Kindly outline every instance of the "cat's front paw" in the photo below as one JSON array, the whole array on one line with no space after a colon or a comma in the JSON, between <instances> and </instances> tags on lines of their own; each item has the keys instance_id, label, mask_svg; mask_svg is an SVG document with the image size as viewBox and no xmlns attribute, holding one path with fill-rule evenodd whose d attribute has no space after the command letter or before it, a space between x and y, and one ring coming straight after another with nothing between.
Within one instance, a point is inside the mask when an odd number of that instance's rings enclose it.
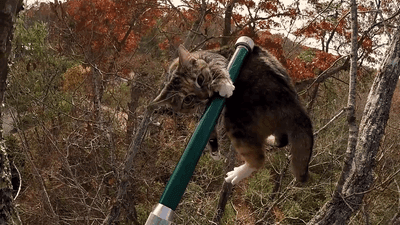
<instances>
[{"instance_id":1,"label":"cat's front paw","mask_svg":"<svg viewBox=\"0 0 400 225\"><path fill-rule=\"evenodd\" d=\"M220 85L219 92L220 96L225 97L223 98L227 98L231 97L235 88L235 86L230 82L224 82L224 83Z\"/></svg>"},{"instance_id":2,"label":"cat's front paw","mask_svg":"<svg viewBox=\"0 0 400 225\"><path fill-rule=\"evenodd\" d=\"M242 165L238 167L235 167L234 170L227 173L227 178L226 176L225 181L228 183L232 183L233 186L243 179L251 175L251 173L255 171L257 169L252 168L246 163Z\"/></svg>"}]
</instances>

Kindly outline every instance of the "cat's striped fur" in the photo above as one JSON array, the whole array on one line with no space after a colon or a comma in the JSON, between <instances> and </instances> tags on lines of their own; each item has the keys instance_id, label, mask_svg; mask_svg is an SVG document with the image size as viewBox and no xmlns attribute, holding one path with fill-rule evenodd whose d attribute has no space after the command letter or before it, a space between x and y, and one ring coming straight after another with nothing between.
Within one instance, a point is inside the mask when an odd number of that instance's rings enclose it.
<instances>
[{"instance_id":1,"label":"cat's striped fur","mask_svg":"<svg viewBox=\"0 0 400 225\"><path fill-rule=\"evenodd\" d=\"M255 45L253 52L245 59L239 75L233 86L226 69L229 55L234 51L220 51L221 55L215 52L205 51L190 53L181 45L178 50L179 57L172 62L168 74L168 81L159 96L154 100L152 104L165 104L180 112L190 112L198 106L203 105L216 93L227 98L224 113L224 124L228 135L235 149L246 163L228 173L226 181L235 184L262 166L265 158L263 147L267 139L276 146L281 147L291 144L291 158L292 170L297 180L303 182L308 179L308 165L312 154L313 140L312 126L311 121L303 108L293 87L290 79L282 65L269 53Z\"/></svg>"}]
</instances>

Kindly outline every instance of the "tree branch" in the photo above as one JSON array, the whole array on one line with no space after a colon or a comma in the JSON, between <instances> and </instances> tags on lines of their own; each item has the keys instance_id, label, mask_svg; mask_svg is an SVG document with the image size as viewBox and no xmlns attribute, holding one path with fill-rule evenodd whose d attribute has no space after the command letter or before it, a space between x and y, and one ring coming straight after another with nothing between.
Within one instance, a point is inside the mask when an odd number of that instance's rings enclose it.
<instances>
[{"instance_id":1,"label":"tree branch","mask_svg":"<svg viewBox=\"0 0 400 225\"><path fill-rule=\"evenodd\" d=\"M328 52L329 48L329 45L331 41L332 40L335 33L336 33L336 29L337 29L341 21L345 18L350 14L350 11L348 12L340 18L336 25L332 31L327 41L326 40L325 52Z\"/></svg>"},{"instance_id":2,"label":"tree branch","mask_svg":"<svg viewBox=\"0 0 400 225\"><path fill-rule=\"evenodd\" d=\"M305 91L308 91L314 84L323 82L328 78L334 75L340 71L343 70L347 69L349 66L348 61L349 63L349 57L347 56L343 56L339 58L329 67L329 68L324 71L307 87ZM333 67L344 58L346 58L345 62L340 66L335 68Z\"/></svg>"},{"instance_id":3,"label":"tree branch","mask_svg":"<svg viewBox=\"0 0 400 225\"><path fill-rule=\"evenodd\" d=\"M334 117L333 116L331 120L318 130L319 131L314 132L314 137L316 136L330 124L338 118L347 110L348 110L347 108L343 108L338 112L340 113L337 113Z\"/></svg>"}]
</instances>

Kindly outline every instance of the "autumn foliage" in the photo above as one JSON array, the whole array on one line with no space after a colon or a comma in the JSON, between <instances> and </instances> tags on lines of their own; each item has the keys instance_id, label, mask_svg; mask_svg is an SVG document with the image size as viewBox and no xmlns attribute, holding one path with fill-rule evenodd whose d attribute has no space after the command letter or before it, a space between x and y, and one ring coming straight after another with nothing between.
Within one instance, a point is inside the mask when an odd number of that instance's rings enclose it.
<instances>
[{"instance_id":1,"label":"autumn foliage","mask_svg":"<svg viewBox=\"0 0 400 225\"><path fill-rule=\"evenodd\" d=\"M71 0L67 2L67 11L70 17L75 24L74 28L80 43L82 46L89 45L94 52L102 50L106 47L114 46L119 50L128 51L132 51L137 47L141 37L148 30L155 25L156 19L162 11L157 10L157 1L153 0L147 1L134 1L122 0L118 1L106 0L93 0L89 1L83 0Z\"/></svg>"},{"instance_id":2,"label":"autumn foliage","mask_svg":"<svg viewBox=\"0 0 400 225\"><path fill-rule=\"evenodd\" d=\"M232 47L239 36L246 35L277 58L287 70L299 91L306 84L310 91L299 96L309 111L317 131L346 106L348 72L332 73L318 85L308 86L324 71L333 71L349 56L350 31L347 1L325 0L295 1L290 5L281 0L187 0L183 1L137 0L68 0L62 2L44 3L27 11L24 23L17 27L14 39L18 41L9 82L6 106L16 119L11 124L17 128L11 132L8 146L24 160L15 161L24 178L21 196L17 200L25 224L102 224L114 205L121 201L127 202L113 224L144 224L152 208L159 198L198 120L197 116L176 114L165 108L159 108L151 117L145 136L130 168L126 169L124 164L134 136L139 133L148 104L156 95L165 78L165 70L176 55L176 48L181 44L193 51ZM267 154L269 163L261 171L233 190L233 196L221 224L255 224L257 220L267 224L299 224L308 221L332 195L332 189L342 167L347 137L346 119L339 120L318 133L315 140L315 156L310 168L312 178L306 187L296 188L290 175L287 152L283 150ZM213 217L226 167L224 160L214 161L205 153L199 163L178 211L177 224L209 224ZM382 12L385 19L391 17L396 9L390 0L377 0L382 3L380 11L360 1L359 9L359 65L372 62L383 55L377 49L384 30L391 34L399 17L388 20L386 29L376 12ZM371 216L371 223L386 223L397 213L394 201L384 206L383 202L392 201L396 186L380 189L389 183L388 174L397 173L399 157L385 161L386 153L398 149L397 133L392 133L393 142L388 142L377 166L377 178L385 181L371 192L364 211ZM368 69L368 75L359 78L361 104L365 104L365 97L374 76L373 69ZM118 197L118 187L123 180L121 174L129 170L129 187L125 198ZM399 113L399 92L395 91L392 110ZM230 149L223 131L220 136L222 151ZM225 19L228 6L234 2L231 18L228 23ZM310 5L305 10L298 5L305 2ZM398 124L398 114L393 113L394 124ZM38 27L30 21L43 20ZM308 40L313 40L314 46L305 46ZM231 28L228 34L224 33L227 23ZM383 199L375 207L373 199ZM364 219L354 218L355 224ZM381 24L371 28L374 22ZM389 208L394 212L386 215Z\"/></svg>"},{"instance_id":3,"label":"autumn foliage","mask_svg":"<svg viewBox=\"0 0 400 225\"><path fill-rule=\"evenodd\" d=\"M259 32L257 37L255 40L256 43L266 49L272 54L285 66L294 82L312 78L318 75L323 71L329 68L335 60L336 60L340 57L329 53L316 49L305 47L300 47L301 54L297 55L293 57L285 57L286 55L283 44L284 40L281 35L274 35L267 31L262 31L264 32Z\"/></svg>"}]
</instances>

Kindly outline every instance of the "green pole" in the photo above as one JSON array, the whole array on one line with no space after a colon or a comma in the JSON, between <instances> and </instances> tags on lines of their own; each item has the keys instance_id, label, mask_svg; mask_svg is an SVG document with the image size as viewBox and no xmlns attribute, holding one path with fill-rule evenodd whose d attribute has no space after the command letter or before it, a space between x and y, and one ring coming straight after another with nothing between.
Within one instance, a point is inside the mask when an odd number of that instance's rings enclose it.
<instances>
[{"instance_id":1,"label":"green pole","mask_svg":"<svg viewBox=\"0 0 400 225\"><path fill-rule=\"evenodd\" d=\"M145 225L166 224L172 224L172 215L180 201L192 176L198 161L206 145L212 131L224 106L225 98L219 97L213 100L203 115L175 169L168 182L160 199L159 203L150 215ZM250 38L243 36L238 39L236 43L236 50L228 65L228 71L233 82L235 81L240 71L241 66L246 55L251 52L254 46L254 42Z\"/></svg>"}]
</instances>

